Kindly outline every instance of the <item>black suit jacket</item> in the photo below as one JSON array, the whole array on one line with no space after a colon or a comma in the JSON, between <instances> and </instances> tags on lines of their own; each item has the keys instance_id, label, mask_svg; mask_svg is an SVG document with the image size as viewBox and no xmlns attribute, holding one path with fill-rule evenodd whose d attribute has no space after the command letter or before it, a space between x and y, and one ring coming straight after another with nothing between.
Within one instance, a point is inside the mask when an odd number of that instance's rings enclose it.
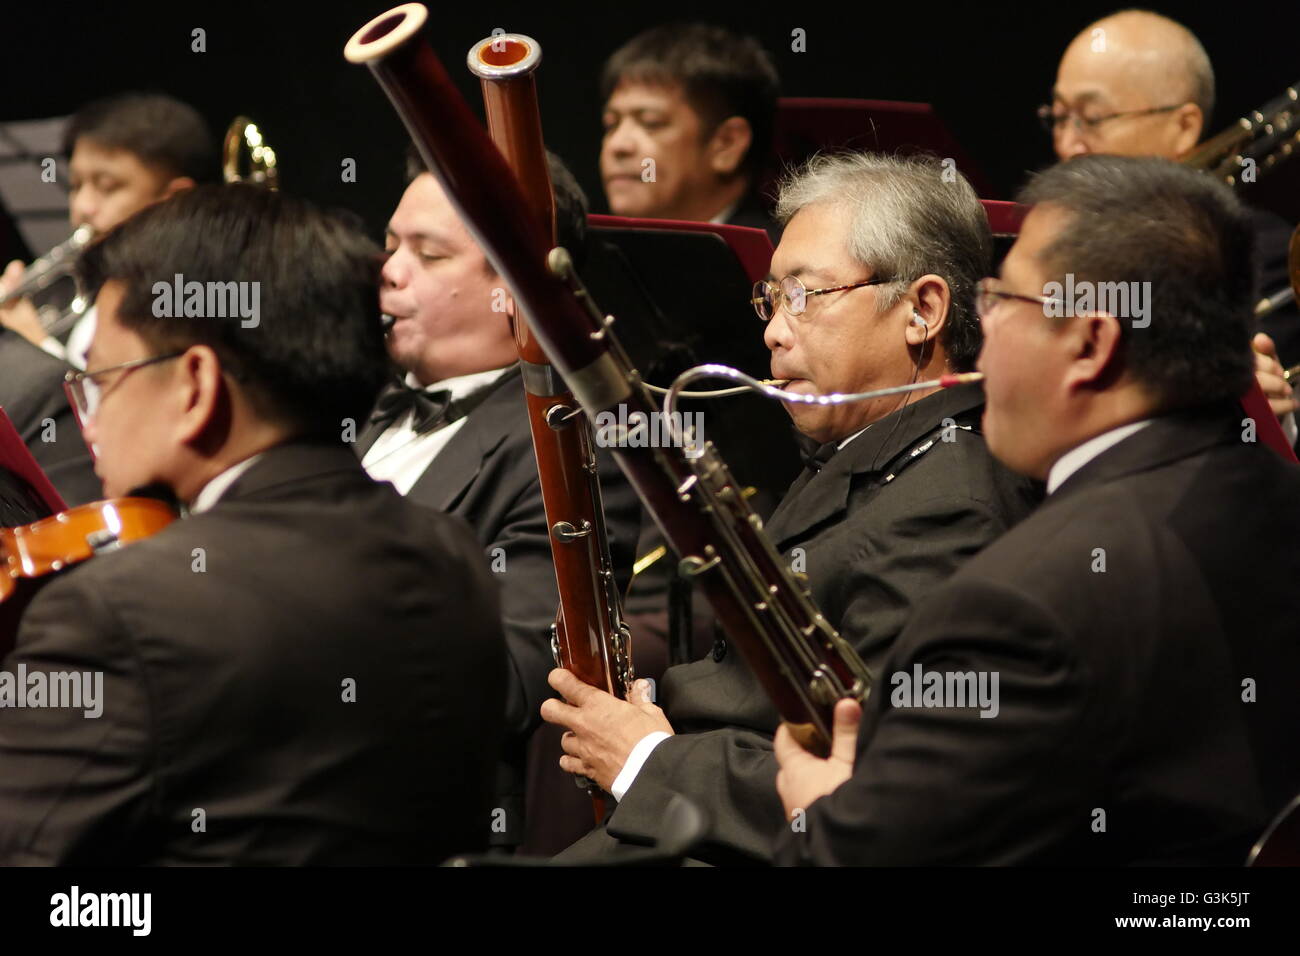
<instances>
[{"instance_id":1,"label":"black suit jacket","mask_svg":"<svg viewBox=\"0 0 1300 956\"><path fill-rule=\"evenodd\" d=\"M1021 518L1037 500L1037 490L994 462L977 430L984 396L977 386L964 386L931 395L879 421L835 455L819 473L804 472L768 521L766 532L794 569L806 572L815 604L877 674L887 651L920 600ZM654 841L663 808L674 791L693 799L709 813L713 823L697 856L710 863L769 861L772 832L782 824L783 812L775 790L776 763L770 746L780 718L740 654L723 638L708 659L668 669L660 688L662 704L677 734L658 744L608 822L607 833L598 830L566 852L568 860L617 851L611 837L633 844ZM946 420L952 424L946 442L939 430ZM915 458L909 454L933 439Z\"/></svg>"},{"instance_id":2,"label":"black suit jacket","mask_svg":"<svg viewBox=\"0 0 1300 956\"><path fill-rule=\"evenodd\" d=\"M493 583L463 522L408 504L387 485L371 481L346 446L296 443L269 450L210 511L176 522L155 536L79 565L43 589L29 609L4 670L102 672L102 717L87 719L81 709L0 709L0 864L429 864L483 843L502 708L504 653ZM348 680L355 682L355 703L343 699Z\"/></svg>"},{"instance_id":3,"label":"black suit jacket","mask_svg":"<svg viewBox=\"0 0 1300 956\"><path fill-rule=\"evenodd\" d=\"M1031 517L967 565L925 602L898 642L885 674L948 670L999 673L999 711L990 719L971 709L893 707L887 678L868 704L853 778L807 809L805 833L784 828L777 852L780 862L834 864L1242 864L1251 842L1300 787L1300 759L1295 744L1300 721L1300 646L1296 634L1300 597L1294 582L1296 540L1300 540L1300 471L1261 445L1243 443L1239 408L1162 417L1093 460L1068 479Z\"/></svg>"},{"instance_id":4,"label":"black suit jacket","mask_svg":"<svg viewBox=\"0 0 1300 956\"><path fill-rule=\"evenodd\" d=\"M481 563L493 569L501 587L501 608L508 652L505 743L498 795L506 830L493 832L494 842L512 846L522 842L525 785L524 762L528 737L541 722L539 712L542 701L553 695L546 678L555 665L549 641L559 602L547 524L520 372L516 365L473 411L408 492L409 500L465 518L475 533L482 549ZM640 503L608 453L597 450L602 495L613 563L622 593L629 579L640 522ZM373 426L362 432L357 451L363 457L383 430Z\"/></svg>"},{"instance_id":5,"label":"black suit jacket","mask_svg":"<svg viewBox=\"0 0 1300 956\"><path fill-rule=\"evenodd\" d=\"M93 463L63 388L67 365L10 329L0 327L0 403L35 459L70 506L102 499L102 486L93 469Z\"/></svg>"},{"instance_id":6,"label":"black suit jacket","mask_svg":"<svg viewBox=\"0 0 1300 956\"><path fill-rule=\"evenodd\" d=\"M748 191L736 208L726 220L727 224L762 229L767 232L774 248L779 244L783 229L771 215L769 206L757 190Z\"/></svg>"}]
</instances>

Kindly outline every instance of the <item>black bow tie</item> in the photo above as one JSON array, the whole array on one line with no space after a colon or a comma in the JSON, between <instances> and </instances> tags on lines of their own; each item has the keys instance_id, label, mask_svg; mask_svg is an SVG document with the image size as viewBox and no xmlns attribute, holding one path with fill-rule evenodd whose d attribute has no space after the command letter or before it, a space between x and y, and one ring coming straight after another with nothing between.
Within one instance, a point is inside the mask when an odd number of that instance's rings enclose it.
<instances>
[{"instance_id":1,"label":"black bow tie","mask_svg":"<svg viewBox=\"0 0 1300 956\"><path fill-rule=\"evenodd\" d=\"M800 433L796 433L796 439L804 466L814 473L820 471L831 459L838 449L839 442L834 441L819 445L812 439Z\"/></svg>"},{"instance_id":2,"label":"black bow tie","mask_svg":"<svg viewBox=\"0 0 1300 956\"><path fill-rule=\"evenodd\" d=\"M408 411L414 411L413 425L417 434L424 434L459 418L457 403L451 401L451 390L443 389L431 392L411 386L403 382L395 382L390 384L381 392L370 418L370 423L385 429L397 421Z\"/></svg>"}]
</instances>

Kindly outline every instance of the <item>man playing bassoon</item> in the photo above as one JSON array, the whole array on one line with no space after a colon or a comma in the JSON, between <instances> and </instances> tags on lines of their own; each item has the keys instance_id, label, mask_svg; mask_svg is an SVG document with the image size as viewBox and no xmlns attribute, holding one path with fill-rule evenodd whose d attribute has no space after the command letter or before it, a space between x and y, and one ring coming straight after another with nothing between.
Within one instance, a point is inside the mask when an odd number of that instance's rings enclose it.
<instances>
[{"instance_id":1,"label":"man playing bassoon","mask_svg":"<svg viewBox=\"0 0 1300 956\"><path fill-rule=\"evenodd\" d=\"M816 159L782 185L777 215L786 227L769 276L754 292L774 375L798 393L852 392L922 380L972 368L981 341L974 313L974 284L991 259L991 238L985 214L967 181L946 182L939 161L854 154ZM807 573L814 603L875 671L921 599L1029 511L1035 492L993 461L978 430L983 395L975 385L836 406L791 405L795 426L818 449L769 521L767 533L795 570ZM706 810L712 824L696 855L709 863L770 861L770 835L782 825L772 744L778 715L743 659L722 634L707 659L669 669L662 683L663 710L650 701L625 702L581 684L567 670L552 671L550 684L566 698L543 703L542 717L565 727L563 768L596 780L620 801L607 823L560 855L572 862L606 858L629 845L654 843L662 811L673 792L682 793Z\"/></svg>"}]
</instances>

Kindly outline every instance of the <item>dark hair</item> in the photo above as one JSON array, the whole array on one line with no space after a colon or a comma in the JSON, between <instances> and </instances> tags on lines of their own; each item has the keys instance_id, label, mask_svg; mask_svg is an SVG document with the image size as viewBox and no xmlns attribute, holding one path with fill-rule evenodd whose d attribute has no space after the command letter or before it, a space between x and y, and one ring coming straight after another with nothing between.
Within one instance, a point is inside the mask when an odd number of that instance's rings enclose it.
<instances>
[{"instance_id":1,"label":"dark hair","mask_svg":"<svg viewBox=\"0 0 1300 956\"><path fill-rule=\"evenodd\" d=\"M338 434L345 419L364 421L390 371L378 305L380 250L365 235L304 200L249 184L203 185L146 208L87 248L78 262L78 276L90 296L111 279L126 285L118 319L160 354L203 344L215 350L224 371L235 377L260 417L289 425L297 434ZM172 284L178 273L185 283L258 282L258 325L246 328L241 317L156 316L154 283Z\"/></svg>"},{"instance_id":2,"label":"dark hair","mask_svg":"<svg viewBox=\"0 0 1300 956\"><path fill-rule=\"evenodd\" d=\"M187 176L200 183L218 179L220 163L214 139L201 115L192 107L170 96L148 93L127 93L90 102L74 114L64 131L63 151L70 156L78 140L85 138L107 147L129 151L146 164L155 167L171 177Z\"/></svg>"},{"instance_id":3,"label":"dark hair","mask_svg":"<svg viewBox=\"0 0 1300 956\"><path fill-rule=\"evenodd\" d=\"M1072 273L1077 281L1150 283L1148 328L1123 328L1124 359L1130 374L1152 392L1162 408L1168 410L1240 397L1250 386L1254 365L1250 347L1255 296L1254 232L1248 213L1226 187L1209 176L1164 159L1089 155L1058 164L1035 176L1022 192L1021 202L1059 206L1071 214L1071 221L1039 256L1055 277Z\"/></svg>"},{"instance_id":4,"label":"dark hair","mask_svg":"<svg viewBox=\"0 0 1300 956\"><path fill-rule=\"evenodd\" d=\"M753 177L763 168L771 147L780 83L773 60L754 37L737 35L721 27L700 23L677 23L656 27L641 33L617 50L604 65L600 82L602 102L607 102L621 81L655 85L680 85L691 108L700 116L706 134L711 134L723 120L735 115L744 118L751 125L753 140L740 169Z\"/></svg>"},{"instance_id":5,"label":"dark hair","mask_svg":"<svg viewBox=\"0 0 1300 956\"><path fill-rule=\"evenodd\" d=\"M569 251L577 267L581 267L585 259L588 227L587 219L589 203L585 193L567 166L559 156L548 150L546 156L555 200L557 244ZM414 145L410 144L407 149L405 159L406 180L408 184L428 170Z\"/></svg>"}]
</instances>

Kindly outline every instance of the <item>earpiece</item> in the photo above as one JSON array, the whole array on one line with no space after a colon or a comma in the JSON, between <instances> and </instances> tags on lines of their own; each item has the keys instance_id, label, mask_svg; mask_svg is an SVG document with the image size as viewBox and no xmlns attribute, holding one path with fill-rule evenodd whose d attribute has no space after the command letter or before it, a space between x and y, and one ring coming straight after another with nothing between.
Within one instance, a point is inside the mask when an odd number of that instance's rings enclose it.
<instances>
[{"instance_id":1,"label":"earpiece","mask_svg":"<svg viewBox=\"0 0 1300 956\"><path fill-rule=\"evenodd\" d=\"M928 330L928 323L920 313L915 309L911 320L911 324L920 326Z\"/></svg>"}]
</instances>

